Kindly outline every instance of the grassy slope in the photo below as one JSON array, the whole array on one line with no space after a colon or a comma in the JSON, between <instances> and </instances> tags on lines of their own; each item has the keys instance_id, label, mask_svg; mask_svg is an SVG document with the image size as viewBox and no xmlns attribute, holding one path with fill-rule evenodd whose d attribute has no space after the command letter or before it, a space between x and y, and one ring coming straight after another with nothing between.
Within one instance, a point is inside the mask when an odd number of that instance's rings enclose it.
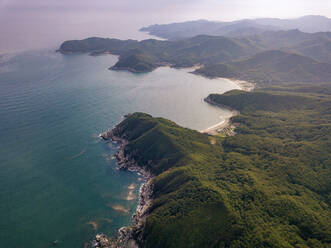
<instances>
[{"instance_id":1,"label":"grassy slope","mask_svg":"<svg viewBox=\"0 0 331 248\"><path fill-rule=\"evenodd\" d=\"M127 138L130 142L126 149L127 153L131 154L140 165L145 166L155 174L154 203L144 229L137 234L144 247L329 247L331 242L330 211L330 180L331 124L331 102L324 94L302 94L275 91L270 90L250 93L239 91L234 91L221 95L209 96L216 102L228 105L241 111L241 115L235 117L234 121L240 123L237 136L224 138L212 137L181 127L167 120L139 113L130 116L119 125L118 134ZM212 146L210 139L216 140L216 144Z\"/></svg>"}]
</instances>

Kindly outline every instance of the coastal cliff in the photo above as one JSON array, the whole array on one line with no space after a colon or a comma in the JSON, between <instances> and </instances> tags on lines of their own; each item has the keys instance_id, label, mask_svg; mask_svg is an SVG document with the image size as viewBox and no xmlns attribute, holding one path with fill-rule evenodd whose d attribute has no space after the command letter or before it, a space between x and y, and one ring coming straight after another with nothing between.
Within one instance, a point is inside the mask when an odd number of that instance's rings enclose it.
<instances>
[{"instance_id":1,"label":"coastal cliff","mask_svg":"<svg viewBox=\"0 0 331 248\"><path fill-rule=\"evenodd\" d=\"M103 248L137 248L139 240L141 242L140 234L145 223L152 200L153 187L152 180L152 176L144 166L135 162L133 155L135 153L126 147L129 142L125 131L119 124L111 130L100 134L100 137L106 140L110 140L120 145L119 149L115 154L119 166L118 169L138 172L142 175L145 181L141 186L139 190L138 205L136 210L132 217L132 225L125 227L119 229L117 237L109 237L104 234L98 234L89 244L90 248L98 247Z\"/></svg>"}]
</instances>

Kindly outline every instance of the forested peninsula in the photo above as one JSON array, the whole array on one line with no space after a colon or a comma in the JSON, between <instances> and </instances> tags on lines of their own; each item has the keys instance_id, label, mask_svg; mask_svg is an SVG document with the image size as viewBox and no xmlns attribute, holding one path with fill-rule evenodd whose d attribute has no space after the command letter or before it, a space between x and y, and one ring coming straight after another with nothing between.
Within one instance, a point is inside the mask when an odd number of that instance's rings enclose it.
<instances>
[{"instance_id":1,"label":"forested peninsula","mask_svg":"<svg viewBox=\"0 0 331 248\"><path fill-rule=\"evenodd\" d=\"M120 152L123 163L129 166L137 166L152 176L148 183L153 191L147 191L151 200L140 216L139 221L120 235L121 239L113 242L121 247L126 247L126 241L134 241L138 247L323 247L329 247L331 243L330 179L331 165L331 84L298 84L289 86L276 86L248 92L237 90L230 91L222 95L216 94L209 95L206 100L219 105L225 105L240 111L240 115L232 117L231 121L236 127L236 136L209 135L181 127L169 120L158 118L142 113L130 114L111 131L111 135L123 141ZM109 243L102 247L113 247Z\"/></svg>"},{"instance_id":2,"label":"forested peninsula","mask_svg":"<svg viewBox=\"0 0 331 248\"><path fill-rule=\"evenodd\" d=\"M248 92L233 90L222 95L214 94L207 96L210 101L240 110L240 115L233 117L231 121L236 124L236 135L230 137L212 136L182 127L166 119L153 117L143 113L131 114L113 129L117 136L126 141L122 151L126 158L153 175L151 183L153 184L152 203L146 211L147 218L142 225L131 227L132 235L140 247L329 247L331 241L330 196L331 108L331 85L299 85L290 87L280 87Z\"/></svg>"}]
</instances>

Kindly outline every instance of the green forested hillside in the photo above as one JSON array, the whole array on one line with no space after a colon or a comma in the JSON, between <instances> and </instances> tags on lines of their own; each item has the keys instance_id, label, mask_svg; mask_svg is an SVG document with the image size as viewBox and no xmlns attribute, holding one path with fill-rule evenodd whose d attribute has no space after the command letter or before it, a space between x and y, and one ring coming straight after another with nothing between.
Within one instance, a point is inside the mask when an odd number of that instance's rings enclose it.
<instances>
[{"instance_id":1,"label":"green forested hillside","mask_svg":"<svg viewBox=\"0 0 331 248\"><path fill-rule=\"evenodd\" d=\"M330 209L331 197L330 191L331 187L331 101L328 95L322 93L318 90L306 92L306 85L300 94L282 87L254 92L232 91L222 95L210 95L209 99L219 104L223 104L240 110L241 114L231 119L238 125L235 136L223 138L204 134L181 127L170 121L140 113L129 115L115 130L117 135L127 139L129 143L125 148L125 152L137 162L155 175L154 182L153 204L144 229L136 230L136 237L142 247L331 247L331 213Z\"/></svg>"},{"instance_id":2,"label":"green forested hillside","mask_svg":"<svg viewBox=\"0 0 331 248\"><path fill-rule=\"evenodd\" d=\"M250 41L260 47L263 47L268 50L283 50L289 52L293 52L297 53L301 55L310 57L321 62L331 63L331 32L305 33L300 31L296 29L297 30L279 31L274 32L272 31L265 32L262 34L247 37Z\"/></svg>"},{"instance_id":3,"label":"green forested hillside","mask_svg":"<svg viewBox=\"0 0 331 248\"><path fill-rule=\"evenodd\" d=\"M260 86L263 85L273 84L281 82L329 82L331 81L331 64L319 62L308 57L293 53L290 53L276 50L272 50L259 53L247 59L227 64L217 64L207 65L195 71L194 73L204 75L210 77L224 77L237 78L258 83Z\"/></svg>"},{"instance_id":4,"label":"green forested hillside","mask_svg":"<svg viewBox=\"0 0 331 248\"><path fill-rule=\"evenodd\" d=\"M138 41L132 40L127 40L125 41L116 39L104 38L94 37L93 37L81 40L72 40L66 41L62 43L59 49L62 53L75 53L80 52L80 53L100 51L107 51L111 52L115 54L126 51L130 48L134 46L138 43Z\"/></svg>"},{"instance_id":5,"label":"green forested hillside","mask_svg":"<svg viewBox=\"0 0 331 248\"><path fill-rule=\"evenodd\" d=\"M127 70L133 72L148 72L153 70L157 67L156 64L156 58L145 53L141 51L138 50L133 53L131 53L127 55L123 55L122 58L110 69L117 70Z\"/></svg>"}]
</instances>

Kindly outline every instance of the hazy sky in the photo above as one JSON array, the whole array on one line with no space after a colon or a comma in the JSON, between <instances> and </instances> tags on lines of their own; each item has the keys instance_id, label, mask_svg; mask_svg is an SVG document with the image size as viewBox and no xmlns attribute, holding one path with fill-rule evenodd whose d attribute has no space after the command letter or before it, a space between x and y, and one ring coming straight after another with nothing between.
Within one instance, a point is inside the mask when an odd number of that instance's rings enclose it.
<instances>
[{"instance_id":1,"label":"hazy sky","mask_svg":"<svg viewBox=\"0 0 331 248\"><path fill-rule=\"evenodd\" d=\"M323 15L331 17L331 0L175 0L74 0L0 0L0 52L34 48L56 46L65 39L83 38L89 36L102 36L141 39L147 37L136 31L142 26L157 23L165 23L198 19L221 20L226 21L247 18L268 17L293 18L311 14Z\"/></svg>"}]
</instances>

